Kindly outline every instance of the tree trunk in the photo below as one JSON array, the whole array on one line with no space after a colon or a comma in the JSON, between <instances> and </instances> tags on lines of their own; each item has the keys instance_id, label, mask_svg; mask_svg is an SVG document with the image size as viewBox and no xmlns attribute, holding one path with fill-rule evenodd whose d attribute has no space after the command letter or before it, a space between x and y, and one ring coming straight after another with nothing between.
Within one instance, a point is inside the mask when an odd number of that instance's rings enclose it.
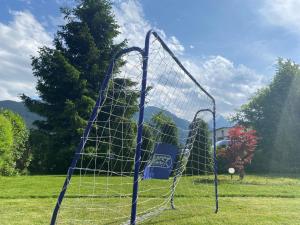
<instances>
[{"instance_id":1,"label":"tree trunk","mask_svg":"<svg viewBox=\"0 0 300 225\"><path fill-rule=\"evenodd\" d=\"M245 170L243 169L239 171L239 176L240 180L243 180L245 175Z\"/></svg>"}]
</instances>

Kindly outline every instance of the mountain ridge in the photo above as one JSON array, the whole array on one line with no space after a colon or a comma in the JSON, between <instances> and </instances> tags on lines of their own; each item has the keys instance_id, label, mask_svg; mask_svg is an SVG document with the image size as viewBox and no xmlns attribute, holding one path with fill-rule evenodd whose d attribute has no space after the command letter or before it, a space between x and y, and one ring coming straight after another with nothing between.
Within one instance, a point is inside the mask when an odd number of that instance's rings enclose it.
<instances>
[{"instance_id":1,"label":"mountain ridge","mask_svg":"<svg viewBox=\"0 0 300 225\"><path fill-rule=\"evenodd\" d=\"M29 111L26 107L23 102L19 102L10 100L2 100L4 101L0 101L0 109L8 109L14 112L19 114L24 120L28 128L32 128L34 127L33 122L36 120L41 120L42 118L42 117L36 114Z\"/></svg>"},{"instance_id":2,"label":"mountain ridge","mask_svg":"<svg viewBox=\"0 0 300 225\"><path fill-rule=\"evenodd\" d=\"M21 115L24 119L28 127L30 128L34 127L32 123L36 120L40 120L43 118L42 117L36 114L29 111L26 107L23 102L18 102L10 100L2 100L4 101L0 101L0 108L9 109ZM190 123L189 121L179 117L169 111L161 109L157 107L153 106L147 106L146 108L145 106L144 117L144 121L149 122L151 119L152 115L161 111L162 111L168 116L172 118L179 129L180 130L187 130L188 127ZM216 118L216 127L217 129L223 127L229 127L233 125L225 118L221 115L219 113ZM209 124L212 124L212 120L209 120L208 122L210 130L212 129L211 125ZM134 116L136 120L138 117L138 113L137 112ZM179 134L180 136L183 134Z\"/></svg>"}]
</instances>

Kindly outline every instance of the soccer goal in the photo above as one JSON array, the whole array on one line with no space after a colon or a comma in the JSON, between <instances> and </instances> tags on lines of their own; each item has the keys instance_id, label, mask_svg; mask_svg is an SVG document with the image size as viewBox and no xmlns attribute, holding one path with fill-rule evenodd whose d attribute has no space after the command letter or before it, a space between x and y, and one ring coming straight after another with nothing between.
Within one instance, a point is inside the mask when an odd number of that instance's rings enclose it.
<instances>
[{"instance_id":1,"label":"soccer goal","mask_svg":"<svg viewBox=\"0 0 300 225\"><path fill-rule=\"evenodd\" d=\"M94 108L68 171L67 175L52 215L51 224L138 224L153 220L162 222L172 217L177 220L186 216L197 215L201 213L217 212L218 207L215 136L215 116L216 112L214 99L185 68L157 33L150 30L146 36L144 49L137 47L127 48L116 54L113 58L99 92L99 97Z\"/></svg>"}]
</instances>

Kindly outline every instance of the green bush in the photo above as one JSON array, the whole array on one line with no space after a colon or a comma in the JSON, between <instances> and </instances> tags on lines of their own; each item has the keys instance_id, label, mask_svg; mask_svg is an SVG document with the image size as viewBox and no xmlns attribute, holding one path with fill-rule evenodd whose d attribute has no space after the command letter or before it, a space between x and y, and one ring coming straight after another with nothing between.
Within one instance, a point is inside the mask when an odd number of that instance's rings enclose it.
<instances>
[{"instance_id":1,"label":"green bush","mask_svg":"<svg viewBox=\"0 0 300 225\"><path fill-rule=\"evenodd\" d=\"M0 156L0 174L5 175L12 175L18 173L22 173L26 172L30 162L31 157L28 145L27 145L29 134L24 121L21 116L9 110L0 110L0 114L1 118L0 123Z\"/></svg>"},{"instance_id":2,"label":"green bush","mask_svg":"<svg viewBox=\"0 0 300 225\"><path fill-rule=\"evenodd\" d=\"M12 152L11 150L13 146L13 130L12 126L10 122L7 118L0 114L0 174L3 175L12 175L14 170L12 169L14 166Z\"/></svg>"}]
</instances>

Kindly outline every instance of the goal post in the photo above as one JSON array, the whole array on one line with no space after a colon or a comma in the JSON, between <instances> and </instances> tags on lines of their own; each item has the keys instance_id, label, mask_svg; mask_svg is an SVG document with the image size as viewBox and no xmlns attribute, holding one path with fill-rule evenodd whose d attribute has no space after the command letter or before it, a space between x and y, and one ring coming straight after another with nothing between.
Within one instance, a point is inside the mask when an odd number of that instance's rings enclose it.
<instances>
[{"instance_id":1,"label":"goal post","mask_svg":"<svg viewBox=\"0 0 300 225\"><path fill-rule=\"evenodd\" d=\"M53 212L50 224L52 225L56 224L56 221L58 213L66 192L69 184L70 184L71 179L79 159L87 141L94 122L95 122L99 113L99 109L103 104L105 97L105 90L107 89L109 81L113 73L114 66L117 60L123 55L127 54L131 52L137 52L141 54L142 55L143 54L143 50L137 47L133 47L122 50L114 55L111 61L103 82L100 89L99 94L99 96L94 107L91 115L88 121L88 123L84 131L83 135L77 148L75 152L74 157L68 170L66 178L61 191L58 197L58 199Z\"/></svg>"},{"instance_id":2,"label":"goal post","mask_svg":"<svg viewBox=\"0 0 300 225\"><path fill-rule=\"evenodd\" d=\"M208 112L212 115L213 127L212 133L213 145L213 161L214 159L213 166L214 174L215 196L215 202L216 206L215 209L215 213L219 212L218 211L218 198L217 179L217 175L216 170L217 172L216 161L216 142L214 141L216 138L216 131L215 126L216 128L215 119L215 107L213 107L213 110L209 109L202 109L197 111L195 115L191 124L191 127L189 137L187 138L184 150L188 150L185 152L181 152L179 158L180 156L180 161L188 162L188 160L193 153L191 151L191 147L188 145L196 145L197 139L196 141L197 133L201 129L201 125L199 122L198 118L200 118L201 114ZM174 175L172 187L170 204L172 209L175 209L174 198L176 183L178 182L178 178L183 175L184 171L185 170L187 165L186 164L182 167L178 166L180 167L175 168L175 175ZM190 175L192 174L185 173L185 175ZM206 162L205 165L207 165Z\"/></svg>"},{"instance_id":3,"label":"goal post","mask_svg":"<svg viewBox=\"0 0 300 225\"><path fill-rule=\"evenodd\" d=\"M215 100L197 81L186 69L167 45L156 32L150 30L146 35L144 48L133 47L122 50L113 57L99 92L98 98L73 159L52 215L51 224L81 224L85 223L102 224L132 224L141 223L161 213L168 208L174 208L174 200L176 199L176 208L183 211L197 209L201 206L218 210L218 201L217 182L215 117L216 113Z\"/></svg>"}]
</instances>

